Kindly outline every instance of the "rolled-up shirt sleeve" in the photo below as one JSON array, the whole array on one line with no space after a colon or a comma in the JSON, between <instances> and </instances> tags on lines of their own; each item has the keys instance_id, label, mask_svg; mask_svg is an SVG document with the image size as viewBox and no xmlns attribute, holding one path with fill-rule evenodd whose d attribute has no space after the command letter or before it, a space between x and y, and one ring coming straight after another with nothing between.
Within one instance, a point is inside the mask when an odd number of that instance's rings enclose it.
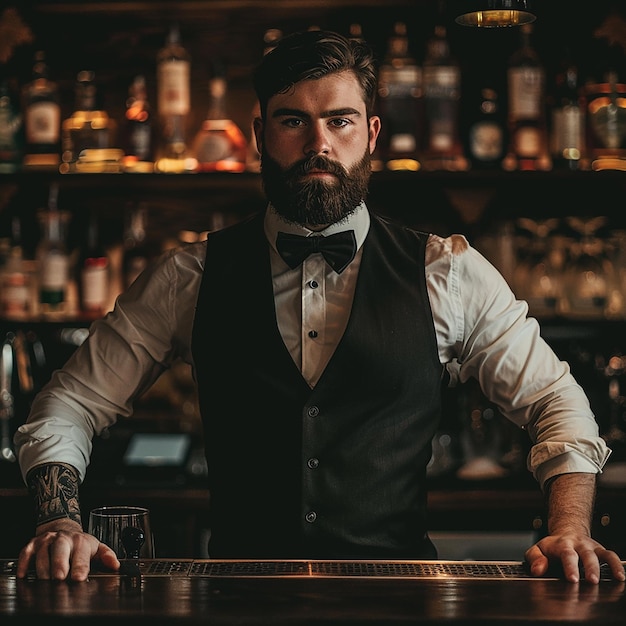
<instances>
[{"instance_id":1,"label":"rolled-up shirt sleeve","mask_svg":"<svg viewBox=\"0 0 626 626\"><path fill-rule=\"evenodd\" d=\"M427 280L439 345L440 358L450 373L451 385L475 377L486 397L496 405L504 416L527 431L533 444L527 460L528 467L542 487L548 479L558 474L572 472L599 473L611 453L599 433L599 429L585 392L572 375L568 364L560 360L541 336L538 321L528 316L528 304L517 299L500 273L461 236L456 235L449 238L430 237L427 253Z\"/></svg>"},{"instance_id":2,"label":"rolled-up shirt sleeve","mask_svg":"<svg viewBox=\"0 0 626 626\"><path fill-rule=\"evenodd\" d=\"M44 463L61 462L70 464L78 470L81 482L85 476L92 448L92 439L119 419L132 414L134 403L177 358L191 364L190 337L205 250L205 245L195 245L167 253L147 269L117 300L113 311L91 325L88 338L73 354L63 368L54 372L50 380L38 394L33 402L27 421L15 432L14 441L23 478L33 466Z\"/></svg>"}]
</instances>

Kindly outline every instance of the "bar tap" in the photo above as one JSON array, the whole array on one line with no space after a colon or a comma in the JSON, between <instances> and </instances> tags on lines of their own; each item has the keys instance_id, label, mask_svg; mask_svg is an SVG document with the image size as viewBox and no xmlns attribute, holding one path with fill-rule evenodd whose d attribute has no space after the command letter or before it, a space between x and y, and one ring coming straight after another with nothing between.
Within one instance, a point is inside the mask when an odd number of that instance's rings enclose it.
<instances>
[{"instance_id":1,"label":"bar tap","mask_svg":"<svg viewBox=\"0 0 626 626\"><path fill-rule=\"evenodd\" d=\"M1 445L0 456L4 461L15 462L16 458L11 443L11 438L10 421L13 417L14 413L14 401L12 393L13 359L14 361L13 348L13 333L8 333L3 343L0 358L0 411L1 433Z\"/></svg>"}]
</instances>

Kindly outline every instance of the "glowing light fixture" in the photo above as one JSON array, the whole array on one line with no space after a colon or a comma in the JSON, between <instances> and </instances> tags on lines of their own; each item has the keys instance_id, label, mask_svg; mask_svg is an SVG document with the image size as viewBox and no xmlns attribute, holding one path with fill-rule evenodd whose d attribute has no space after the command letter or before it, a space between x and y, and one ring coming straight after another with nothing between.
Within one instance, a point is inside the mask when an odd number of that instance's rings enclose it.
<instances>
[{"instance_id":1,"label":"glowing light fixture","mask_svg":"<svg viewBox=\"0 0 626 626\"><path fill-rule=\"evenodd\" d=\"M456 12L456 23L466 26L488 28L508 27L517 26L535 21L536 17L531 8L531 0L458 0L454 5Z\"/></svg>"}]
</instances>

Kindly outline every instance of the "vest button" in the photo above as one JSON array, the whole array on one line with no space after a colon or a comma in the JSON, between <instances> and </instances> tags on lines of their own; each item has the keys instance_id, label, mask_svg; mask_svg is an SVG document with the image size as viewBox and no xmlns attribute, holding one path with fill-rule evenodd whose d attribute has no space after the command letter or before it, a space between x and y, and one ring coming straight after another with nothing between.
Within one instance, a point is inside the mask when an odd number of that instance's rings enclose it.
<instances>
[{"instance_id":1,"label":"vest button","mask_svg":"<svg viewBox=\"0 0 626 626\"><path fill-rule=\"evenodd\" d=\"M318 416L320 412L319 407L318 407L314 405L310 407L309 407L307 411L307 415L310 417L316 417Z\"/></svg>"},{"instance_id":2,"label":"vest button","mask_svg":"<svg viewBox=\"0 0 626 626\"><path fill-rule=\"evenodd\" d=\"M311 469L316 469L319 465L319 459L315 458L310 458L307 462L308 467Z\"/></svg>"},{"instance_id":3,"label":"vest button","mask_svg":"<svg viewBox=\"0 0 626 626\"><path fill-rule=\"evenodd\" d=\"M316 521L317 515L315 511L309 511L305 516L305 520L309 523L313 523Z\"/></svg>"},{"instance_id":4,"label":"vest button","mask_svg":"<svg viewBox=\"0 0 626 626\"><path fill-rule=\"evenodd\" d=\"M310 330L308 333L308 336L311 338L315 338L318 336L318 332L314 330Z\"/></svg>"},{"instance_id":5,"label":"vest button","mask_svg":"<svg viewBox=\"0 0 626 626\"><path fill-rule=\"evenodd\" d=\"M316 280L311 280L309 283L310 288L314 289L318 288L319 284Z\"/></svg>"}]
</instances>

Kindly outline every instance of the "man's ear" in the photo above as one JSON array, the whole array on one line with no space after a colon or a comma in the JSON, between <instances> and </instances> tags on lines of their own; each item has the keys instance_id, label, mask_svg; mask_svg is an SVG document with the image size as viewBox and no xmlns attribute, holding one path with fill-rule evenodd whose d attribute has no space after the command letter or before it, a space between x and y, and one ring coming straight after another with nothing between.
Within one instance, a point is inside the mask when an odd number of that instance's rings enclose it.
<instances>
[{"instance_id":1,"label":"man's ear","mask_svg":"<svg viewBox=\"0 0 626 626\"><path fill-rule=\"evenodd\" d=\"M369 148L370 154L374 154L373 153L376 147L377 139L379 135L381 127L381 121L379 116L371 116L369 119Z\"/></svg>"},{"instance_id":2,"label":"man's ear","mask_svg":"<svg viewBox=\"0 0 626 626\"><path fill-rule=\"evenodd\" d=\"M253 128L255 136L257 150L261 155L262 149L263 122L263 121L260 117L255 117L253 120Z\"/></svg>"}]
</instances>

